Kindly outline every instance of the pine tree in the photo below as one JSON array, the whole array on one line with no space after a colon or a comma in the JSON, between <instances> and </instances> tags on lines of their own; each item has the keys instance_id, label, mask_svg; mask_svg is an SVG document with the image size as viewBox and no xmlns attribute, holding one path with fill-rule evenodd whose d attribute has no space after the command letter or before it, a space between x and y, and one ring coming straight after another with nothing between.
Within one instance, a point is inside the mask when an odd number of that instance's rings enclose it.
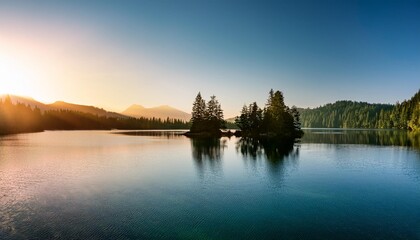
<instances>
[{"instance_id":1,"label":"pine tree","mask_svg":"<svg viewBox=\"0 0 420 240\"><path fill-rule=\"evenodd\" d=\"M205 124L205 120L207 116L206 109L206 105L205 101L201 96L201 95L200 91L197 95L193 104L192 112L191 125L192 123L191 130L193 132L199 132L203 130Z\"/></svg>"},{"instance_id":2,"label":"pine tree","mask_svg":"<svg viewBox=\"0 0 420 240\"><path fill-rule=\"evenodd\" d=\"M207 105L206 116L207 114L208 127L208 131L213 132L217 132L222 128L225 126L223 116L223 111L220 104L216 98L217 97L213 95L209 101Z\"/></svg>"},{"instance_id":3,"label":"pine tree","mask_svg":"<svg viewBox=\"0 0 420 240\"><path fill-rule=\"evenodd\" d=\"M213 121L218 119L218 101L217 101L215 96L214 95L210 97L210 99L207 104L206 115L206 119L210 121Z\"/></svg>"},{"instance_id":4,"label":"pine tree","mask_svg":"<svg viewBox=\"0 0 420 240\"><path fill-rule=\"evenodd\" d=\"M284 104L283 94L279 91L274 92L271 88L265 109L261 110L255 102L246 107L245 105L242 109L241 114L236 120L237 126L243 131L245 135L258 136L266 135L270 136L274 136L282 138L291 138L300 137L303 133L300 128L300 117L299 113L295 107L291 109Z\"/></svg>"},{"instance_id":5,"label":"pine tree","mask_svg":"<svg viewBox=\"0 0 420 240\"><path fill-rule=\"evenodd\" d=\"M220 104L214 95L212 95L206 106L205 99L202 98L199 92L193 104L193 108L191 121L192 125L190 131L190 132L195 133L202 133L204 132L214 134L220 134L220 129L225 127L225 122L223 118L223 111Z\"/></svg>"},{"instance_id":6,"label":"pine tree","mask_svg":"<svg viewBox=\"0 0 420 240\"><path fill-rule=\"evenodd\" d=\"M235 122L242 131L246 131L250 130L249 115L248 109L246 105L244 105L241 111L241 112L240 116L235 119Z\"/></svg>"},{"instance_id":7,"label":"pine tree","mask_svg":"<svg viewBox=\"0 0 420 240\"><path fill-rule=\"evenodd\" d=\"M411 119L408 124L408 128L413 131L420 131L420 102L417 102L413 110L413 112L411 118Z\"/></svg>"},{"instance_id":8,"label":"pine tree","mask_svg":"<svg viewBox=\"0 0 420 240\"><path fill-rule=\"evenodd\" d=\"M292 114L294 120L294 124L295 130L300 131L301 131L300 112L299 114L299 112L296 107L297 106L292 106L291 110L291 114ZM335 118L334 116L334 120L335 122ZM334 125L334 123L331 124Z\"/></svg>"}]
</instances>

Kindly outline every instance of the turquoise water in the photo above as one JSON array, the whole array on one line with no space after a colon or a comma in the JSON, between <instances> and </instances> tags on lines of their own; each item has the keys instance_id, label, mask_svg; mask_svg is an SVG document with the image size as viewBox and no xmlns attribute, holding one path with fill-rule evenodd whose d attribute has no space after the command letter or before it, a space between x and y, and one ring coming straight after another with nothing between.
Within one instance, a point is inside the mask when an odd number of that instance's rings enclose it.
<instances>
[{"instance_id":1,"label":"turquoise water","mask_svg":"<svg viewBox=\"0 0 420 240\"><path fill-rule=\"evenodd\" d=\"M240 139L234 137L209 140L193 140L179 135L179 132L162 132L158 131L121 133L102 131L63 131L13 135L0 137L0 239L287 239L356 239L420 239L420 150L416 147L419 142L418 136L412 136L402 132L384 131L350 131L318 129L308 131L300 143L279 146L272 143Z\"/></svg>"}]
</instances>

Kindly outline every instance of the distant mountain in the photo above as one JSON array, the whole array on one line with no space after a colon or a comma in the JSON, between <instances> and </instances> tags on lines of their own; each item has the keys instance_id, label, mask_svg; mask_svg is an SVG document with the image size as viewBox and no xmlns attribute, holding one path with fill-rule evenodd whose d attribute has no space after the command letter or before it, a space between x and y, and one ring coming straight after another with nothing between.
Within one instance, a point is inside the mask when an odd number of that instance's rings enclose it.
<instances>
[{"instance_id":1,"label":"distant mountain","mask_svg":"<svg viewBox=\"0 0 420 240\"><path fill-rule=\"evenodd\" d=\"M133 117L140 118L138 117L153 118L153 117L158 118L165 119L169 117L169 118L174 119L180 119L185 121L189 121L191 118L191 114L182 111L172 107L166 105L150 108L146 108L140 105L138 105L134 104L121 113L122 114Z\"/></svg>"},{"instance_id":2,"label":"distant mountain","mask_svg":"<svg viewBox=\"0 0 420 240\"><path fill-rule=\"evenodd\" d=\"M75 111L86 113L89 113L94 115L110 117L119 118L127 118L127 116L117 113L113 112L109 112L101 108L99 108L92 106L81 105L69 103L61 101L56 101L56 102L46 105L54 109L59 109Z\"/></svg>"},{"instance_id":3,"label":"distant mountain","mask_svg":"<svg viewBox=\"0 0 420 240\"><path fill-rule=\"evenodd\" d=\"M0 99L3 101L7 96L9 96L13 104L19 103L27 105L34 109L35 107L39 108L42 112L50 110L61 110L59 109L75 111L86 113L94 114L94 115L111 117L120 118L127 118L127 116L113 112L109 112L103 109L92 106L80 105L58 101L54 103L50 104L45 104L41 102L37 101L32 98L13 95L6 95L0 95Z\"/></svg>"},{"instance_id":4,"label":"distant mountain","mask_svg":"<svg viewBox=\"0 0 420 240\"><path fill-rule=\"evenodd\" d=\"M235 123L235 121L236 117L233 117L225 119L226 122L231 123Z\"/></svg>"}]
</instances>

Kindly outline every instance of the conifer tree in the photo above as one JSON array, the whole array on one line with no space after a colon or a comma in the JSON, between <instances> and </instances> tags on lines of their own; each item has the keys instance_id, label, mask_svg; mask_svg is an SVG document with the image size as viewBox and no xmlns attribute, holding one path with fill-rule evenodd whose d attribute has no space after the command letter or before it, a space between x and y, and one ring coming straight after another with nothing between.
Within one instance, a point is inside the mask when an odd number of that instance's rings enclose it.
<instances>
[{"instance_id":1,"label":"conifer tree","mask_svg":"<svg viewBox=\"0 0 420 240\"><path fill-rule=\"evenodd\" d=\"M291 139L302 135L302 132L300 128L300 117L299 113L295 107L291 109L284 104L284 99L283 94L279 91L274 92L271 88L265 109L261 110L255 101L247 107L245 105L242 109L241 114L236 120L237 126L243 131L245 135L258 136L265 135Z\"/></svg>"},{"instance_id":2,"label":"conifer tree","mask_svg":"<svg viewBox=\"0 0 420 240\"><path fill-rule=\"evenodd\" d=\"M192 123L191 130L193 132L199 132L203 130L207 113L206 112L206 105L205 101L201 96L201 95L200 91L197 95L193 104L192 112L191 125Z\"/></svg>"},{"instance_id":3,"label":"conifer tree","mask_svg":"<svg viewBox=\"0 0 420 240\"><path fill-rule=\"evenodd\" d=\"M201 93L199 92L193 104L192 115L191 121L192 125L190 131L190 132L194 133L198 133L203 132L214 134L219 134L221 128L224 128L225 124L223 117L223 111L220 104L213 94L210 99L206 104L204 99L201 97Z\"/></svg>"},{"instance_id":4,"label":"conifer tree","mask_svg":"<svg viewBox=\"0 0 420 240\"><path fill-rule=\"evenodd\" d=\"M297 106L292 106L291 110L290 111L292 115L294 120L294 124L295 130L300 131L301 131L300 112L299 114L299 112L296 107Z\"/></svg>"}]
</instances>

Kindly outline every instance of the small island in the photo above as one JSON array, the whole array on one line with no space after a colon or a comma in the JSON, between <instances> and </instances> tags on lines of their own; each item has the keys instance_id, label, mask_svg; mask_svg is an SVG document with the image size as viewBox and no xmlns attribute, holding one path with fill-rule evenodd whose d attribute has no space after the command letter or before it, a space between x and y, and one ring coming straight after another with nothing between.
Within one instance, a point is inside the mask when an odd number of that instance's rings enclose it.
<instances>
[{"instance_id":1,"label":"small island","mask_svg":"<svg viewBox=\"0 0 420 240\"><path fill-rule=\"evenodd\" d=\"M193 104L192 112L191 125L190 131L184 134L189 137L207 137L236 136L258 138L269 138L293 141L303 135L303 131L301 130L300 115L296 107L290 108L284 104L284 98L281 91L274 92L271 88L266 105L263 110L258 106L256 102L242 108L241 115L234 120L239 129L234 133L230 131L224 132L220 129L225 129L225 122L223 118L223 111L220 104L214 95L207 103L202 97L200 91L197 95Z\"/></svg>"},{"instance_id":2,"label":"small island","mask_svg":"<svg viewBox=\"0 0 420 240\"><path fill-rule=\"evenodd\" d=\"M191 123L190 131L187 132L183 135L190 137L221 137L224 133L220 130L225 128L226 123L223 117L223 110L221 109L221 105L216 98L217 97L213 95L207 103L202 97L200 91L196 97L193 105L190 123Z\"/></svg>"}]
</instances>

